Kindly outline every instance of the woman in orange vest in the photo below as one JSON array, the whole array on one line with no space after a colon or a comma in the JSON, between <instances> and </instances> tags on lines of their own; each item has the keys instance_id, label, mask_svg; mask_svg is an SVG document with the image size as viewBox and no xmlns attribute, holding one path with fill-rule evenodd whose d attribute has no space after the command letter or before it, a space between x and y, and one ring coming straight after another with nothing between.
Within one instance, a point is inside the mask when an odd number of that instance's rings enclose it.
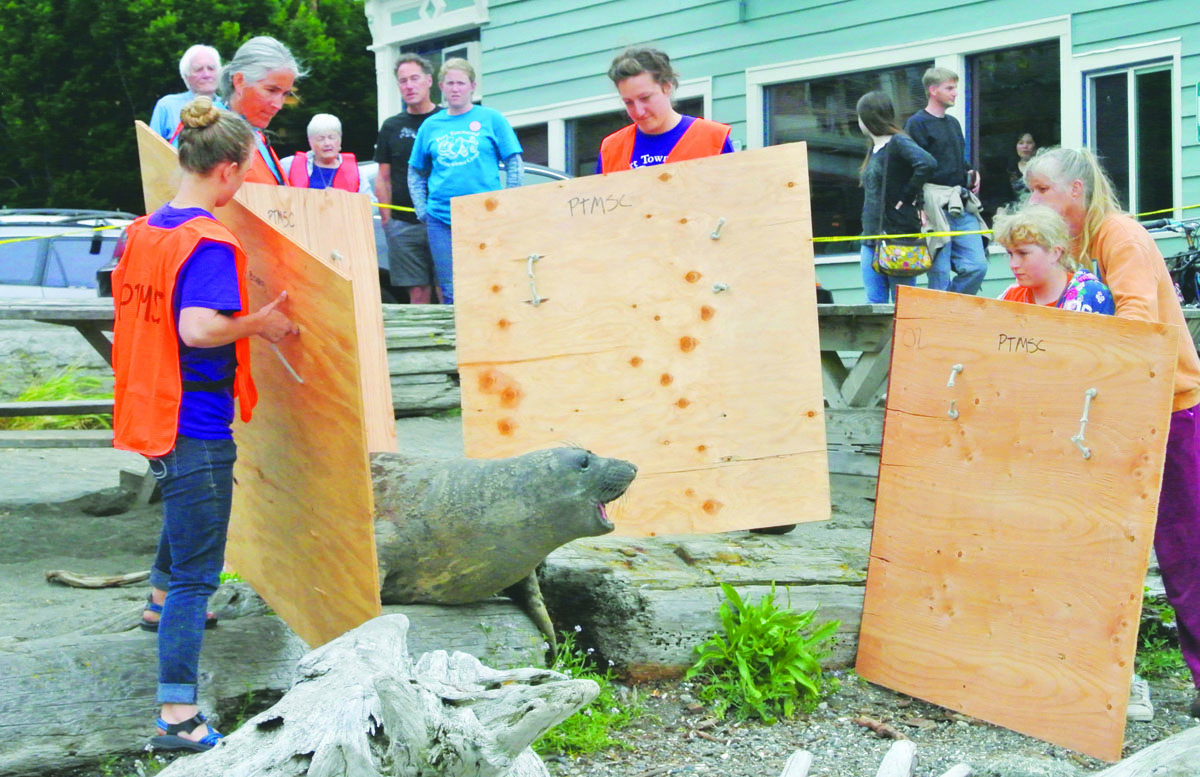
<instances>
[{"instance_id":1,"label":"woman in orange vest","mask_svg":"<svg viewBox=\"0 0 1200 777\"><path fill-rule=\"evenodd\" d=\"M147 610L162 617L152 622L158 633L158 733L150 743L160 749L201 751L211 748L222 735L208 727L196 704L198 665L208 599L217 587L223 563L236 451L231 431L235 398L244 421L249 421L257 396L250 372L248 338L255 334L275 343L298 329L279 309L285 294L250 314L245 284L246 256L237 239L211 213L231 199L249 173L255 137L251 126L235 114L214 107L209 97L199 97L183 108L179 150L183 179L176 196L151 215L139 218L129 227L127 246L113 274L115 317L112 359L114 370L114 447L146 455L163 492L164 524L151 574L152 601Z\"/></svg>"},{"instance_id":2,"label":"woman in orange vest","mask_svg":"<svg viewBox=\"0 0 1200 777\"><path fill-rule=\"evenodd\" d=\"M608 75L616 86L630 118L635 123L607 136L602 142L595 172L604 173L732 152L729 126L704 119L680 114L673 107L672 96L678 85L678 77L665 53L655 48L628 48L613 60Z\"/></svg>"},{"instance_id":3,"label":"woman in orange vest","mask_svg":"<svg viewBox=\"0 0 1200 777\"><path fill-rule=\"evenodd\" d=\"M307 75L288 49L276 39L266 36L251 38L240 47L232 60L222 69L219 82L219 94L232 111L245 118L254 129L255 147L250 170L246 178L248 182L286 185L282 165L263 132L269 125L274 116L292 96L295 81Z\"/></svg>"},{"instance_id":4,"label":"woman in orange vest","mask_svg":"<svg viewBox=\"0 0 1200 777\"><path fill-rule=\"evenodd\" d=\"M365 178L361 177L355 156L348 152L341 152L342 128L339 118L330 114L321 113L314 116L307 127L307 135L312 152L300 152L284 161L288 184L293 187L319 189L336 188L355 193L359 192L371 194Z\"/></svg>"}]
</instances>

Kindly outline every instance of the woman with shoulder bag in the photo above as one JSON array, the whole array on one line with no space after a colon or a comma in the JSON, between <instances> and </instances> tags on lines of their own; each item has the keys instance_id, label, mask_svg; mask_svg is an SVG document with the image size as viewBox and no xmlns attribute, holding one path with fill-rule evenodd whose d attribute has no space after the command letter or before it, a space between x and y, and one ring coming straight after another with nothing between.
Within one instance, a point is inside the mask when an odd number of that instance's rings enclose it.
<instances>
[{"instance_id":1,"label":"woman with shoulder bag","mask_svg":"<svg viewBox=\"0 0 1200 777\"><path fill-rule=\"evenodd\" d=\"M925 183L936 169L936 160L901 130L896 122L894 104L884 91L871 91L859 99L856 109L860 130L873 141L860 170L860 184L865 192L862 215L863 235L913 234L921 232L919 209L916 204ZM864 288L869 304L894 302L898 285L914 285L916 276L928 269L928 250L924 251L924 262L917 256L914 262L900 263L914 266L898 266L889 273L889 263L877 264L877 254L883 253L919 254L924 245L919 239L906 241L869 239L862 241L860 252Z\"/></svg>"}]
</instances>

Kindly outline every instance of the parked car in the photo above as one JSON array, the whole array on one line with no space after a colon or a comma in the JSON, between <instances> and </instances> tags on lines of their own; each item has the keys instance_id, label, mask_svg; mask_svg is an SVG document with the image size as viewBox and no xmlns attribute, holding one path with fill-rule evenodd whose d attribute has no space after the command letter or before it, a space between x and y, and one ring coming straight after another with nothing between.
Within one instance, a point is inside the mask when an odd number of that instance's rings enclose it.
<instances>
[{"instance_id":1,"label":"parked car","mask_svg":"<svg viewBox=\"0 0 1200 777\"><path fill-rule=\"evenodd\" d=\"M117 255L127 226L137 217L133 214L117 211L54 209L0 209L0 297L60 299L98 297L97 271Z\"/></svg>"},{"instance_id":2,"label":"parked car","mask_svg":"<svg viewBox=\"0 0 1200 777\"><path fill-rule=\"evenodd\" d=\"M374 227L382 300L386 303L402 302L406 300L406 291L392 287L390 282L387 247L378 208L374 208ZM523 186L572 179L570 174L538 164L524 163ZM367 161L359 164L360 176L366 178L373 193L375 180L378 170L378 163L374 161ZM504 176L502 172L500 181L504 184ZM374 194L371 201L375 202Z\"/></svg>"}]
</instances>

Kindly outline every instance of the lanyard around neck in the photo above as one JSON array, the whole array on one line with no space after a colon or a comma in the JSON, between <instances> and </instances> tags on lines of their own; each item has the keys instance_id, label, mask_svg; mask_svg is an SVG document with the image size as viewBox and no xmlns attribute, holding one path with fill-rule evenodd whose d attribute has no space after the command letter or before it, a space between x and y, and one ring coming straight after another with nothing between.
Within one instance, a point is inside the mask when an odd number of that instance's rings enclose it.
<instances>
[{"instance_id":1,"label":"lanyard around neck","mask_svg":"<svg viewBox=\"0 0 1200 777\"><path fill-rule=\"evenodd\" d=\"M269 170L275 178L279 185L284 185L285 181L280 171L280 166L272 148L266 143L265 138L261 131L256 130L255 135L257 147Z\"/></svg>"}]
</instances>

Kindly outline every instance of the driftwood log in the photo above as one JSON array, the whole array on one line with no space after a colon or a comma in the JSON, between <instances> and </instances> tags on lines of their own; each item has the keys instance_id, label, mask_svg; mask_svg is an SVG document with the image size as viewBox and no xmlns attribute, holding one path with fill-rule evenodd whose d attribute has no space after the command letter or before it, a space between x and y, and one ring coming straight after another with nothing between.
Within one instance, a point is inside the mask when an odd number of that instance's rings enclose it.
<instances>
[{"instance_id":1,"label":"driftwood log","mask_svg":"<svg viewBox=\"0 0 1200 777\"><path fill-rule=\"evenodd\" d=\"M916 745L909 740L899 740L892 745L885 755L874 777L912 777L917 762ZM802 749L794 752L785 765L780 777L808 777L813 761L812 754ZM960 762L943 773L940 777L969 777L974 773L970 766Z\"/></svg>"},{"instance_id":2,"label":"driftwood log","mask_svg":"<svg viewBox=\"0 0 1200 777\"><path fill-rule=\"evenodd\" d=\"M149 579L150 572L148 570L139 572L113 575L94 575L72 572L68 570L49 570L44 573L47 582L58 583L72 587L94 589L99 588L118 587L140 583Z\"/></svg>"},{"instance_id":3,"label":"driftwood log","mask_svg":"<svg viewBox=\"0 0 1200 777\"><path fill-rule=\"evenodd\" d=\"M21 777L88 765L114 755L137 755L154 733L157 644L155 635L136 629L141 606L120 616L119 633L80 633L44 639L0 642L0 777ZM237 584L239 596L231 596L224 584L210 605L221 617L220 627L206 632L201 659L200 704L207 714L229 712L214 719L218 728L227 727L251 695L258 700L275 699L290 687L298 661L309 649L278 617L252 614L263 611L261 601ZM408 643L414 657L436 649L464 650L498 666L526 666L543 661L542 637L514 603L496 599L455 608L418 605L385 608L385 613L403 612L413 624Z\"/></svg>"},{"instance_id":4,"label":"driftwood log","mask_svg":"<svg viewBox=\"0 0 1200 777\"><path fill-rule=\"evenodd\" d=\"M1141 750L1102 772L1098 773L1095 777L1196 777L1200 772L1200 726L1194 726Z\"/></svg>"},{"instance_id":5,"label":"driftwood log","mask_svg":"<svg viewBox=\"0 0 1200 777\"><path fill-rule=\"evenodd\" d=\"M209 752L176 761L161 773L164 777L378 777L388 775L464 777L548 777L548 772L529 746L538 736L588 703L599 691L591 680L572 680L555 672L540 669L492 670L468 654L433 651L413 665L407 650L408 620L402 614L376 618L303 657L298 666L296 683L275 706L253 718Z\"/></svg>"}]
</instances>

